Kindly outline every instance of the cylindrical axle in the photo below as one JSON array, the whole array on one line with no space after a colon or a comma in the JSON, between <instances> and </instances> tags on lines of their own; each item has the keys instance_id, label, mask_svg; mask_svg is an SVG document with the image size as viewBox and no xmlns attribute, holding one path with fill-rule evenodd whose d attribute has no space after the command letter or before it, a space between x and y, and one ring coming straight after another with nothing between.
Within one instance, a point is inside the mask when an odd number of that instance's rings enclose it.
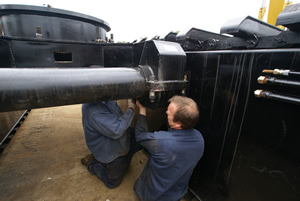
<instances>
[{"instance_id":1,"label":"cylindrical axle","mask_svg":"<svg viewBox=\"0 0 300 201\"><path fill-rule=\"evenodd\" d=\"M4 68L0 68L0 112L28 109L57 106L93 102L101 100L112 100L134 98L142 96L145 92L146 85L144 76L137 69L131 68L90 68L56 69L49 69L42 68L36 69Z\"/></svg>"}]
</instances>

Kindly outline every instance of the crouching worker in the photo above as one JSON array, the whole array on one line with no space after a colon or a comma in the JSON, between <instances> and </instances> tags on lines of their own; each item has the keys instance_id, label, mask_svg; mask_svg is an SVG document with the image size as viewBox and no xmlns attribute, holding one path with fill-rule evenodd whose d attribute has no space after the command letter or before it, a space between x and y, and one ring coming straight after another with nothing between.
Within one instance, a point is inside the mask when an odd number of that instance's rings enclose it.
<instances>
[{"instance_id":1,"label":"crouching worker","mask_svg":"<svg viewBox=\"0 0 300 201\"><path fill-rule=\"evenodd\" d=\"M189 180L194 169L204 152L204 140L200 132L193 128L199 120L199 113L197 105L192 99L180 96L174 96L169 101L169 105L167 111L166 110L169 127L168 131L160 131L152 133L148 132L146 120L146 108L137 101L137 105L139 108L139 115L136 127L136 139L150 154L149 158L140 176L135 185L134 190L141 201L179 201L187 192Z\"/></svg>"},{"instance_id":2,"label":"crouching worker","mask_svg":"<svg viewBox=\"0 0 300 201\"><path fill-rule=\"evenodd\" d=\"M130 126L134 116L134 111L136 106L130 99L128 102L128 108L124 114L121 109L117 104L116 101L101 101L96 103L84 104L82 106L82 120L86 143L92 154L87 155L85 158L81 159L81 163L86 166L90 173L97 176L109 188L115 188L120 184L128 168L134 153L141 149L141 147L135 140L134 129Z\"/></svg>"}]
</instances>

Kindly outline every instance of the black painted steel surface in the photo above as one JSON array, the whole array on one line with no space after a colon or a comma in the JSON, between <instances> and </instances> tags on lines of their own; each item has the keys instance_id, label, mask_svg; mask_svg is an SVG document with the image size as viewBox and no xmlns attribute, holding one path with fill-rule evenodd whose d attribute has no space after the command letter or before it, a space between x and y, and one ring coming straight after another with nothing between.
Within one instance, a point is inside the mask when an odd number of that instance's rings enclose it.
<instances>
[{"instance_id":1,"label":"black painted steel surface","mask_svg":"<svg viewBox=\"0 0 300 201\"><path fill-rule=\"evenodd\" d=\"M109 24L103 20L87 15L70 11L54 8L37 6L19 5L12 5L8 4L6 5L0 5L0 18L3 35L12 37L35 38L39 38L57 40L82 41L88 41L105 40L106 32L110 30Z\"/></svg>"},{"instance_id":2,"label":"black painted steel surface","mask_svg":"<svg viewBox=\"0 0 300 201\"><path fill-rule=\"evenodd\" d=\"M285 86L269 85L262 85L257 82L257 78L262 75L267 75L261 72L266 69L289 69L295 71L300 71L300 49L289 49L269 50L250 50L191 52L187 53L188 59L187 68L191 75L188 95L198 102L200 110L200 120L198 128L203 134L206 142L205 153L195 170L190 182L190 189L203 200L213 201L217 200L240 201L266 200L279 201L285 200L296 201L300 199L300 154L299 150L300 138L299 132L300 128L299 119L300 109L298 105L278 100L258 98L254 96L254 90L263 89L282 95L299 98L299 89ZM282 77L278 75L277 79L287 79ZM289 80L300 80L294 77Z\"/></svg>"},{"instance_id":3,"label":"black painted steel surface","mask_svg":"<svg viewBox=\"0 0 300 201\"><path fill-rule=\"evenodd\" d=\"M0 68L0 92L1 106L0 112L18 110L46 107L82 103L99 101L100 100L112 100L141 97L145 91L145 80L143 75L138 70L131 68L87 68L65 69L24 69Z\"/></svg>"},{"instance_id":4,"label":"black painted steel surface","mask_svg":"<svg viewBox=\"0 0 300 201\"><path fill-rule=\"evenodd\" d=\"M199 199L207 201L252 201L281 200L300 201L300 156L298 147L300 143L299 104L300 41L298 32L290 31L282 31L249 17L228 31L236 37L229 37L204 31L199 29L192 29L184 35L172 36L167 39L176 43L155 40L131 44L112 44L95 42L94 37L84 32L78 37L62 30L60 34L51 28L49 37L35 28L28 31L29 35L18 35L15 26L9 29L10 36L0 36L0 96L1 104L0 111L5 111L64 105L105 100L142 97L147 106L166 106L169 97L181 91L196 101L200 109L200 120L197 127L203 134L206 142L204 155L194 171L189 185L190 189ZM77 20L83 15L53 10L44 17L38 16L36 21L47 24L57 17L67 18L60 21L64 24L69 20ZM35 14L47 13L52 8L30 8L26 11L33 9ZM0 19L19 19L21 10L14 11L15 16L7 16ZM265 72L278 72L274 69L285 69L286 75L276 74L271 75ZM98 25L89 22L95 18L88 17L79 23ZM265 76L268 81L262 84L256 81L260 76ZM108 30L108 25L104 23L103 31ZM7 5L4 15L10 14ZM3 29L11 22L6 21ZM157 119L149 119L150 124ZM139 68L123 68L135 66ZM76 27L76 23L69 24ZM45 30L41 25L41 31ZM298 27L292 29L297 31Z\"/></svg>"}]
</instances>

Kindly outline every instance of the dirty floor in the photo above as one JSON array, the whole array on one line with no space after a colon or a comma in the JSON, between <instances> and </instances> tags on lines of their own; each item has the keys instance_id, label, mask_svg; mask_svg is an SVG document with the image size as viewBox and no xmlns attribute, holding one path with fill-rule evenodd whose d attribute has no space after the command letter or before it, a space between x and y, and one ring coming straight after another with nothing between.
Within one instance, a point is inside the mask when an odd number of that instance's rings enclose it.
<instances>
[{"instance_id":1,"label":"dirty floor","mask_svg":"<svg viewBox=\"0 0 300 201\"><path fill-rule=\"evenodd\" d=\"M0 155L0 190L1 200L13 200L54 201L58 200L69 201L139 201L133 190L134 182L139 176L148 158L142 150L135 154L128 171L120 186L114 189L108 189L97 177L90 174L80 162L80 159L90 153L85 143L83 131L81 123L81 105L71 105L73 106L56 107L32 110L27 117L3 152Z\"/></svg>"}]
</instances>

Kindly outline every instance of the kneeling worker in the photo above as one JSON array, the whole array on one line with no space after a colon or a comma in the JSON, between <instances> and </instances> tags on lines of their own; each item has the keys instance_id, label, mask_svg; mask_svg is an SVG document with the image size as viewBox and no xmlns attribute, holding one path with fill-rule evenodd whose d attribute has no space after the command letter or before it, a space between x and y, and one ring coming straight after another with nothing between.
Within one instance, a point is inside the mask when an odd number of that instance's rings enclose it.
<instances>
[{"instance_id":1,"label":"kneeling worker","mask_svg":"<svg viewBox=\"0 0 300 201\"><path fill-rule=\"evenodd\" d=\"M129 166L131 160L135 152L136 152L142 148L135 140L134 129L130 126L134 116L134 111L136 106L130 99L128 102L128 108L124 114L121 109L117 104L116 101L100 101L96 103L82 104L82 120L86 143L89 149L92 153L81 160L82 164L86 166L90 173L97 176L109 188L115 188L120 184Z\"/></svg>"}]
</instances>

